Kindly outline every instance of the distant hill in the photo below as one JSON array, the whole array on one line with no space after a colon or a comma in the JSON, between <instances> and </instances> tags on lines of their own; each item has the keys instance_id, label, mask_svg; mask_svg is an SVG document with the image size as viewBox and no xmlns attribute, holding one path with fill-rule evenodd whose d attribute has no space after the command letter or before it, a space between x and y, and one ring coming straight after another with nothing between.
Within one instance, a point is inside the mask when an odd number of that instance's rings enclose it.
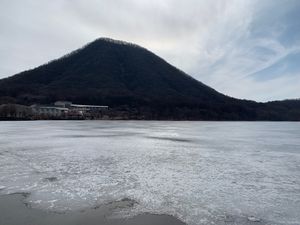
<instances>
[{"instance_id":1,"label":"distant hill","mask_svg":"<svg viewBox=\"0 0 300 225\"><path fill-rule=\"evenodd\" d=\"M31 70L25 71L11 77L0 80L0 104L13 103L29 105L35 103L48 104L60 100L68 100L76 103L109 105L114 114L122 113L126 118L139 119L162 119L213 120L300 120L300 100L264 103L258 103L251 101L235 99L224 95L207 86L181 71L146 49L133 44L104 38L100 38L73 52L63 57Z\"/></svg>"}]
</instances>

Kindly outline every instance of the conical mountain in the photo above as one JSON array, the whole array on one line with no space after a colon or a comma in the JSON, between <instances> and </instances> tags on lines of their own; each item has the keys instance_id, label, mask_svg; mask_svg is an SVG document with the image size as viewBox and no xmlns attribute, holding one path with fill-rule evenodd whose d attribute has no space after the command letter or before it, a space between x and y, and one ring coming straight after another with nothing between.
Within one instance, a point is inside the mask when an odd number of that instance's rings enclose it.
<instances>
[{"instance_id":1,"label":"conical mountain","mask_svg":"<svg viewBox=\"0 0 300 225\"><path fill-rule=\"evenodd\" d=\"M84 104L103 104L108 105L112 108L122 108L138 114L147 114L146 118L181 119L258 119L262 105L254 102L237 100L226 96L205 85L179 70L151 52L137 45L105 38L100 38L73 52L63 57L31 70L25 71L11 77L0 80L0 103L13 102L29 105L35 103L48 104L58 100L67 100Z\"/></svg>"}]
</instances>

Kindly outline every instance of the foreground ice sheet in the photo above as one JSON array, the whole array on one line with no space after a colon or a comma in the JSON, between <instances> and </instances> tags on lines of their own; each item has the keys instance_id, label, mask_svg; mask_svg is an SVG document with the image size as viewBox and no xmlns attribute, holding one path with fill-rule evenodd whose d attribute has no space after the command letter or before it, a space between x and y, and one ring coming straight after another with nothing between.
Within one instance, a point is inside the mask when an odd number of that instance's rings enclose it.
<instances>
[{"instance_id":1,"label":"foreground ice sheet","mask_svg":"<svg viewBox=\"0 0 300 225\"><path fill-rule=\"evenodd\" d=\"M157 122L91 121L34 121L32 122L0 122L0 194L23 192L31 193L28 199L31 206L58 211L82 209L125 198L134 199L137 203L126 215L132 215L143 212L162 213L174 215L190 225L203 224L300 224L300 123L200 122Z\"/></svg>"}]
</instances>

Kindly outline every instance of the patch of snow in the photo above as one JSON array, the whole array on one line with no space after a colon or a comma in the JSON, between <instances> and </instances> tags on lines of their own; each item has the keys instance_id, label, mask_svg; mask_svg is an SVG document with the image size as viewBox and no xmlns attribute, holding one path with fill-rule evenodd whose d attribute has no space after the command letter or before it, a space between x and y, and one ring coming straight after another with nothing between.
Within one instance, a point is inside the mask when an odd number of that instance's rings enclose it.
<instances>
[{"instance_id":1,"label":"patch of snow","mask_svg":"<svg viewBox=\"0 0 300 225\"><path fill-rule=\"evenodd\" d=\"M253 216L249 216L247 219L252 222L260 222L261 220L260 219Z\"/></svg>"}]
</instances>

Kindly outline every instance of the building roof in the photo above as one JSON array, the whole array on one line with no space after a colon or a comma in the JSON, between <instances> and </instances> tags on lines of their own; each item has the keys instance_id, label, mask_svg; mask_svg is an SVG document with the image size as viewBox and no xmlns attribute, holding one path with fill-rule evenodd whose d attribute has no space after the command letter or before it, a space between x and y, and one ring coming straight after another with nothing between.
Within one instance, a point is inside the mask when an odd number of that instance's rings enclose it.
<instances>
[{"instance_id":1,"label":"building roof","mask_svg":"<svg viewBox=\"0 0 300 225\"><path fill-rule=\"evenodd\" d=\"M93 105L85 105L75 104L71 104L71 107L77 107L82 108L86 107L91 108L106 108L109 106L105 106Z\"/></svg>"}]
</instances>

